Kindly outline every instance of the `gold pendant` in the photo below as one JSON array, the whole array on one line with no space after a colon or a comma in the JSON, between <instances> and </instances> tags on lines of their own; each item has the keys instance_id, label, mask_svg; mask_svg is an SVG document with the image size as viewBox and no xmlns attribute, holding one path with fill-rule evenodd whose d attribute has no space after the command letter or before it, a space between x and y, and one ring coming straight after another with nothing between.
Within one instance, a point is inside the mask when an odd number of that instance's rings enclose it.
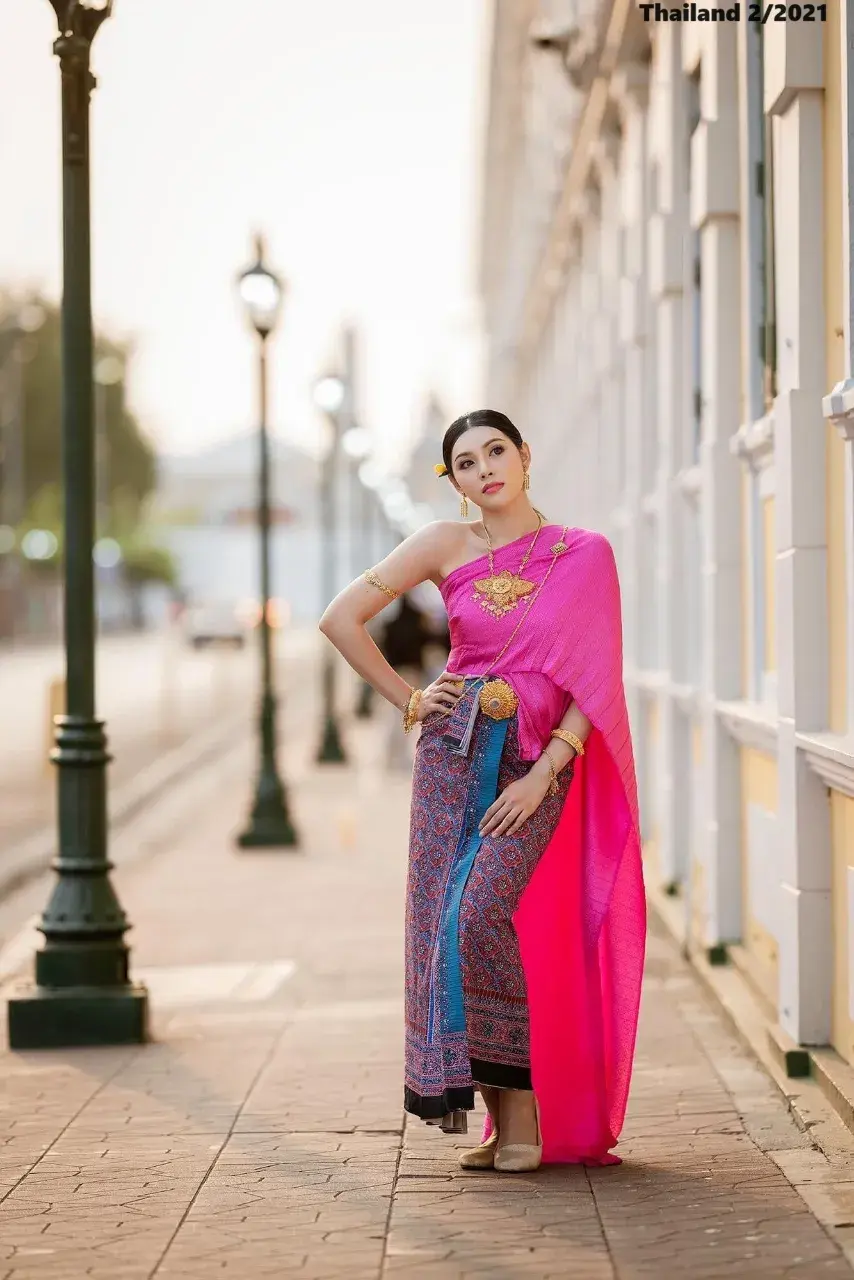
<instances>
[{"instance_id":1,"label":"gold pendant","mask_svg":"<svg viewBox=\"0 0 854 1280\"><path fill-rule=\"evenodd\" d=\"M550 548L553 554L557 556L561 554L568 549L567 544L566 545L561 539Z\"/></svg>"},{"instance_id":2,"label":"gold pendant","mask_svg":"<svg viewBox=\"0 0 854 1280\"><path fill-rule=\"evenodd\" d=\"M535 584L505 569L499 574L474 582L476 594L473 598L480 604L484 610L496 617L501 617L516 608L521 599L530 595L535 589Z\"/></svg>"}]
</instances>

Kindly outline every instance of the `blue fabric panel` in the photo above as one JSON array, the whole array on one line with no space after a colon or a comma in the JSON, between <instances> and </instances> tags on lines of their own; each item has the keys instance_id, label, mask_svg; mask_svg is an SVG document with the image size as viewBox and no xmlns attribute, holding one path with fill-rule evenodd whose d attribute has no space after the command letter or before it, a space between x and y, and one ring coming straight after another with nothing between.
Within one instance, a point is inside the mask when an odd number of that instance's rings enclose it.
<instances>
[{"instance_id":1,"label":"blue fabric panel","mask_svg":"<svg viewBox=\"0 0 854 1280\"><path fill-rule=\"evenodd\" d=\"M497 797L500 763L510 720L497 721L483 717L484 729L472 766L472 774L467 800L467 812L445 889L437 945L437 954L433 974L428 1022L428 1043L433 1043L437 1010L440 1033L466 1032L459 950L459 915L463 893L482 839L478 827L486 811Z\"/></svg>"}]
</instances>

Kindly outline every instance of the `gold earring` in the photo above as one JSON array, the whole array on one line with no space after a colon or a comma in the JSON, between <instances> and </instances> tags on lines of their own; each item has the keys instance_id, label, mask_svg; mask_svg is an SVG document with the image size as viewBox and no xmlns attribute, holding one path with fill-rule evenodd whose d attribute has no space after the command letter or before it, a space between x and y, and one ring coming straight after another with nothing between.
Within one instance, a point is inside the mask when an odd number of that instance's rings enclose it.
<instances>
[{"instance_id":1,"label":"gold earring","mask_svg":"<svg viewBox=\"0 0 854 1280\"><path fill-rule=\"evenodd\" d=\"M529 473L527 470L524 472L523 485L523 489L527 492L530 488L530 478Z\"/></svg>"},{"instance_id":2,"label":"gold earring","mask_svg":"<svg viewBox=\"0 0 854 1280\"><path fill-rule=\"evenodd\" d=\"M463 495L460 502L460 513L462 518L467 518L469 512L467 496Z\"/></svg>"}]
</instances>

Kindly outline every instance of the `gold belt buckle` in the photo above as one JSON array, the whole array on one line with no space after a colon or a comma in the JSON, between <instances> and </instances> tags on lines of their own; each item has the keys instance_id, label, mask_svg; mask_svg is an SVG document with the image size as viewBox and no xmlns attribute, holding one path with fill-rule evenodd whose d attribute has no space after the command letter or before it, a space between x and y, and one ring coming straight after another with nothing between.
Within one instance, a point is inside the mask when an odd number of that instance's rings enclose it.
<instances>
[{"instance_id":1,"label":"gold belt buckle","mask_svg":"<svg viewBox=\"0 0 854 1280\"><path fill-rule=\"evenodd\" d=\"M518 707L518 698L511 686L503 680L497 679L485 683L479 694L479 705L482 713L495 720L501 720L509 718L515 713Z\"/></svg>"}]
</instances>

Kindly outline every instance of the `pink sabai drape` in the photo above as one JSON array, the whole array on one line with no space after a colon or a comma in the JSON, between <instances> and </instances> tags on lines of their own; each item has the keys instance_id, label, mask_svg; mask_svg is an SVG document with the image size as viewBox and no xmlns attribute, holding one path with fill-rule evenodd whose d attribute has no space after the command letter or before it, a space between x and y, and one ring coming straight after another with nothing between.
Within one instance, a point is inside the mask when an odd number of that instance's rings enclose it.
<instances>
[{"instance_id":1,"label":"pink sabai drape","mask_svg":"<svg viewBox=\"0 0 854 1280\"><path fill-rule=\"evenodd\" d=\"M462 566L443 581L442 589L450 619L452 647L447 670L461 674L491 673L505 677L520 695L519 733L523 754L535 760L571 698L593 725L557 828L525 892L515 917L527 982L530 1013L532 1079L540 1108L545 1162L618 1163L611 1149L618 1140L626 1109L637 1028L646 934L646 910L642 875L636 776L622 676L622 628L619 585L612 548L605 537L579 528L563 533L567 546L532 606L523 626L498 665L489 666L518 620L514 613L499 621L486 620L473 596L472 583L484 573L484 559ZM549 550L562 530L546 525L524 573L539 583L553 557ZM496 569L518 567L521 539L495 554Z\"/></svg>"}]
</instances>

